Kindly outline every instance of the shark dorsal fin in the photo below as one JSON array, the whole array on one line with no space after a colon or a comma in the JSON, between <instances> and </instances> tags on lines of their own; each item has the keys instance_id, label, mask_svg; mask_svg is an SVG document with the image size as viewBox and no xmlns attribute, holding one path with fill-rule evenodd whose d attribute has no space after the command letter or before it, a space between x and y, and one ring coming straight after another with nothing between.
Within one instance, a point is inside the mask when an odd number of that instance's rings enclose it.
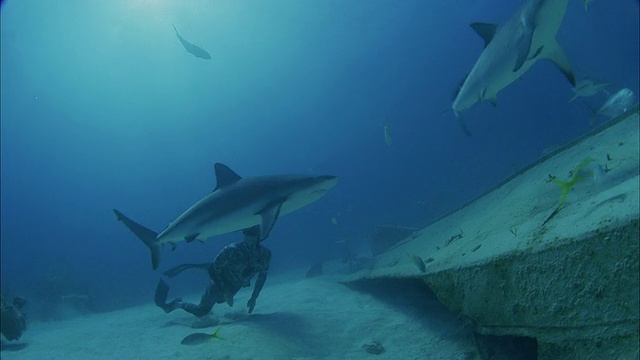
<instances>
[{"instance_id":1,"label":"shark dorsal fin","mask_svg":"<svg viewBox=\"0 0 640 360\"><path fill-rule=\"evenodd\" d=\"M222 188L229 186L242 179L239 175L225 165L217 162L214 166L217 184L214 190L215 191Z\"/></svg>"},{"instance_id":2,"label":"shark dorsal fin","mask_svg":"<svg viewBox=\"0 0 640 360\"><path fill-rule=\"evenodd\" d=\"M473 23L469 26L483 39L485 43L485 47L490 43L494 36L499 26L494 24L488 23Z\"/></svg>"},{"instance_id":3,"label":"shark dorsal fin","mask_svg":"<svg viewBox=\"0 0 640 360\"><path fill-rule=\"evenodd\" d=\"M568 58L558 43L554 41L553 43L547 44L544 50L544 53L540 55L540 58L549 60L555 64L562 72L570 83L575 87L576 83L576 79L574 75Z\"/></svg>"}]
</instances>

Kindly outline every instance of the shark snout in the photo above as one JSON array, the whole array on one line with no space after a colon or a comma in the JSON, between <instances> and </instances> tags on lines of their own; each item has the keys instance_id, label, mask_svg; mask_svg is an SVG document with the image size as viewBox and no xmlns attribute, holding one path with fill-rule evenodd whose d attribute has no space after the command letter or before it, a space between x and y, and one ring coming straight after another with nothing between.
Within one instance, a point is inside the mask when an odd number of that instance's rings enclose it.
<instances>
[{"instance_id":1,"label":"shark snout","mask_svg":"<svg viewBox=\"0 0 640 360\"><path fill-rule=\"evenodd\" d=\"M324 189L327 190L331 188L336 185L338 181L338 177L336 176L327 175L323 176L319 176L318 179L320 184L322 184Z\"/></svg>"}]
</instances>

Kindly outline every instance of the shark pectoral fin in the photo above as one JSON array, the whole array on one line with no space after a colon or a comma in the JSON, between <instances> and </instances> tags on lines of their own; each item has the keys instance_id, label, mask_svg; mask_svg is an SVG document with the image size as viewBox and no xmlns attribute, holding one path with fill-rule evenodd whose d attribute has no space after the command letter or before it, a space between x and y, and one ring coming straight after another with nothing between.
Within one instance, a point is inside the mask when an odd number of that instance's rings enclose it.
<instances>
[{"instance_id":1,"label":"shark pectoral fin","mask_svg":"<svg viewBox=\"0 0 640 360\"><path fill-rule=\"evenodd\" d=\"M493 38L499 26L494 24L488 23L473 23L469 26L485 41L485 49Z\"/></svg>"},{"instance_id":2,"label":"shark pectoral fin","mask_svg":"<svg viewBox=\"0 0 640 360\"><path fill-rule=\"evenodd\" d=\"M275 202L263 209L261 213L260 239L262 240L267 238L271 231L279 215L281 207L284 201Z\"/></svg>"},{"instance_id":3,"label":"shark pectoral fin","mask_svg":"<svg viewBox=\"0 0 640 360\"><path fill-rule=\"evenodd\" d=\"M152 267L154 270L158 267L162 253L162 245L156 241L157 236L158 234L154 231L147 228L133 221L117 210L113 209L118 221L122 221L128 229L134 233L146 246L150 249L152 258Z\"/></svg>"},{"instance_id":4,"label":"shark pectoral fin","mask_svg":"<svg viewBox=\"0 0 640 360\"><path fill-rule=\"evenodd\" d=\"M497 105L497 95L494 95L494 96L488 99L487 99L491 104L494 107L498 106Z\"/></svg>"},{"instance_id":5,"label":"shark pectoral fin","mask_svg":"<svg viewBox=\"0 0 640 360\"><path fill-rule=\"evenodd\" d=\"M571 65L568 58L559 44L555 41L551 44L547 44L544 49L541 58L549 60L553 62L562 72L570 83L571 83L574 88L576 84L576 79L571 67Z\"/></svg>"},{"instance_id":6,"label":"shark pectoral fin","mask_svg":"<svg viewBox=\"0 0 640 360\"><path fill-rule=\"evenodd\" d=\"M516 46L516 61L512 70L513 72L517 72L521 68L525 61L529 60L529 55L534 32L533 29L522 29L522 33L518 35L518 40ZM534 57L538 55L534 55Z\"/></svg>"},{"instance_id":7,"label":"shark pectoral fin","mask_svg":"<svg viewBox=\"0 0 640 360\"><path fill-rule=\"evenodd\" d=\"M197 238L199 235L199 233L194 233L196 234L190 234L184 237L184 238L187 243L190 243L197 239Z\"/></svg>"},{"instance_id":8,"label":"shark pectoral fin","mask_svg":"<svg viewBox=\"0 0 640 360\"><path fill-rule=\"evenodd\" d=\"M540 46L533 55L528 58L528 60L532 60L539 56L542 52L544 48L544 46Z\"/></svg>"}]
</instances>

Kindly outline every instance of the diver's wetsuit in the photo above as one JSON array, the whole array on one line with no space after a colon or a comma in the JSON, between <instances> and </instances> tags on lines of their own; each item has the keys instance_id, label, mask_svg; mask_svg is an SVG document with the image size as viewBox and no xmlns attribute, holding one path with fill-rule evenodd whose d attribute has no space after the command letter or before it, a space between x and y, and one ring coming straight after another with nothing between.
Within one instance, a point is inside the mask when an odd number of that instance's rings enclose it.
<instances>
[{"instance_id":1,"label":"diver's wetsuit","mask_svg":"<svg viewBox=\"0 0 640 360\"><path fill-rule=\"evenodd\" d=\"M201 317L209 313L214 305L226 302L229 306L233 306L233 297L242 287L249 287L251 278L258 272L258 275L251 298L247 304L250 313L252 312L260 292L265 282L271 259L271 252L258 241L259 228L255 229L252 228L245 230L245 240L225 247L217 256L207 269L211 279L198 305L184 302L177 299L165 304L168 291L168 286L161 280L156 291L156 304L168 312L180 308L196 316ZM178 272L172 273L174 275L187 268L203 268L202 264L184 265Z\"/></svg>"}]
</instances>

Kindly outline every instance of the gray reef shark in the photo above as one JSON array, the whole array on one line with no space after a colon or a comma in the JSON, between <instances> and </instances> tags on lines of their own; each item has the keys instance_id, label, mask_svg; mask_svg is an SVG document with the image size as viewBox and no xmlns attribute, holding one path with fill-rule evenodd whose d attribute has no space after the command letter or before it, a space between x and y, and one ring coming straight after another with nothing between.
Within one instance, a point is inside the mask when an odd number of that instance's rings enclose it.
<instances>
[{"instance_id":1,"label":"gray reef shark","mask_svg":"<svg viewBox=\"0 0 640 360\"><path fill-rule=\"evenodd\" d=\"M172 24L178 38L182 45L187 51L188 52L199 58L201 58L207 60L211 59L211 56L207 51L200 47L186 40L180 35L175 26L175 25Z\"/></svg>"},{"instance_id":2,"label":"gray reef shark","mask_svg":"<svg viewBox=\"0 0 640 360\"><path fill-rule=\"evenodd\" d=\"M136 223L117 210L113 209L118 220L123 222L151 251L153 270L159 265L163 244L168 243L174 248L178 242L183 241L189 243L195 240L203 241L210 237L260 225L261 239L266 239L279 216L289 213L318 200L338 182L337 176L278 175L243 178L223 164L215 163L215 170L217 185L214 190L193 205L172 222L159 234Z\"/></svg>"},{"instance_id":3,"label":"gray reef shark","mask_svg":"<svg viewBox=\"0 0 640 360\"><path fill-rule=\"evenodd\" d=\"M567 57L555 38L563 20L569 0L525 0L512 17L501 28L494 24L476 23L470 25L485 41L485 47L477 61L457 92L452 107L455 114L472 106L479 101L487 100L495 106L498 93L520 77L537 61L543 59L549 60L556 64L570 82L575 86L575 78Z\"/></svg>"}]
</instances>

